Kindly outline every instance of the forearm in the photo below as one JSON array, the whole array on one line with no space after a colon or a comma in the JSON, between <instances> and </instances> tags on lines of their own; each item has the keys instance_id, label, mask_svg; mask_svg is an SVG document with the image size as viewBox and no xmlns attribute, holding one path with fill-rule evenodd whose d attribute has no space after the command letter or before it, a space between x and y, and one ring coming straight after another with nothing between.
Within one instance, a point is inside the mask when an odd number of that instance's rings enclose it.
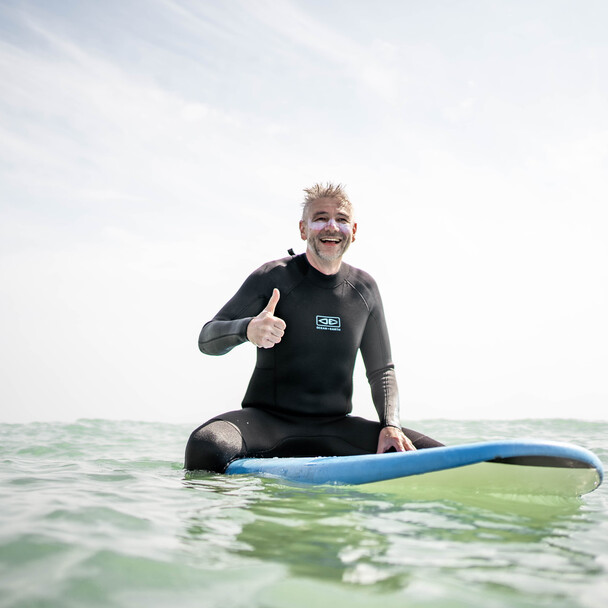
<instances>
[{"instance_id":1,"label":"forearm","mask_svg":"<svg viewBox=\"0 0 608 608\"><path fill-rule=\"evenodd\" d=\"M232 320L218 320L214 319L205 324L200 333L199 340L199 348L203 353L211 355L222 355L227 353L234 347L247 341L247 330L251 317Z\"/></svg>"},{"instance_id":2,"label":"forearm","mask_svg":"<svg viewBox=\"0 0 608 608\"><path fill-rule=\"evenodd\" d=\"M247 328L253 317L265 306L259 294L264 292L263 287L259 287L255 273L250 275L237 292L208 323L204 325L199 336L199 348L203 353L211 355L221 355L225 354L240 344L248 341L247 334Z\"/></svg>"},{"instance_id":3,"label":"forearm","mask_svg":"<svg viewBox=\"0 0 608 608\"><path fill-rule=\"evenodd\" d=\"M382 428L390 425L401 429L398 387L394 368L391 366L373 372L367 375L370 386L373 402L378 414Z\"/></svg>"}]
</instances>

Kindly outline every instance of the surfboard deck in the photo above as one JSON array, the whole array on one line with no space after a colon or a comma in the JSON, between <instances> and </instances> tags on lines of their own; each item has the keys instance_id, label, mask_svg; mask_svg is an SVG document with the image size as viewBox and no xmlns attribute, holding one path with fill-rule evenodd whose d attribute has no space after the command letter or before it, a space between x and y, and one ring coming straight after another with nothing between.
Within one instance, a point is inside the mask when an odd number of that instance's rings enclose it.
<instances>
[{"instance_id":1,"label":"surfboard deck","mask_svg":"<svg viewBox=\"0 0 608 608\"><path fill-rule=\"evenodd\" d=\"M596 489L603 481L603 465L594 453L584 448L567 443L531 440L506 440L465 444L408 452L330 457L253 458L238 459L229 465L226 474L249 474L280 479L299 484L344 485L380 484L391 480L412 486L447 485L463 491L564 496L580 496Z\"/></svg>"}]
</instances>

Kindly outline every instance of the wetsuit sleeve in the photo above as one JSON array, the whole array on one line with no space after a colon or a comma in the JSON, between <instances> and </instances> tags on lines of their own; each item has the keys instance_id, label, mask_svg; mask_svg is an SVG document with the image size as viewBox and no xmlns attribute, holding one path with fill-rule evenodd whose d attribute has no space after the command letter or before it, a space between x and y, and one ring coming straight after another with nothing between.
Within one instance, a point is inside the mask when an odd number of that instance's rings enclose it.
<instances>
[{"instance_id":1,"label":"wetsuit sleeve","mask_svg":"<svg viewBox=\"0 0 608 608\"><path fill-rule=\"evenodd\" d=\"M370 312L360 347L366 369L367 377L370 385L373 402L382 426L394 426L400 428L399 395L384 312L379 293L376 287Z\"/></svg>"},{"instance_id":2,"label":"wetsuit sleeve","mask_svg":"<svg viewBox=\"0 0 608 608\"><path fill-rule=\"evenodd\" d=\"M204 325L199 336L199 348L203 353L211 355L224 355L238 345L247 342L247 328L251 319L259 314L264 308L265 296L264 281L257 270L245 282L229 302L217 313L213 319Z\"/></svg>"},{"instance_id":3,"label":"wetsuit sleeve","mask_svg":"<svg viewBox=\"0 0 608 608\"><path fill-rule=\"evenodd\" d=\"M395 372L394 368L386 368L368 375L374 405L378 413L382 427L391 426L401 428L399 408L399 398Z\"/></svg>"}]
</instances>

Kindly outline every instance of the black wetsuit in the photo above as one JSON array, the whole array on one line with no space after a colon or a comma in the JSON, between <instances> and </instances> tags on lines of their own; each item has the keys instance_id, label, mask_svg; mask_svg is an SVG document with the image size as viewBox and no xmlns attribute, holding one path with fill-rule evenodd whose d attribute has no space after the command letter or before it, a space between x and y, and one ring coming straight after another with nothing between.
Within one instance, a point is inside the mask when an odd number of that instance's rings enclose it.
<instances>
[{"instance_id":1,"label":"black wetsuit","mask_svg":"<svg viewBox=\"0 0 608 608\"><path fill-rule=\"evenodd\" d=\"M379 431L385 426L400 426L398 393L382 303L376 283L370 275L345 263L336 275L324 275L311 266L304 254L267 263L248 278L236 294L201 331L198 345L203 353L214 355L225 354L237 345L247 341L247 326L266 306L276 286L281 295L274 315L286 321L286 331L280 343L269 349L258 348L256 365L242 404L244 409L217 416L194 431L186 449L186 468L222 471L232 459L245 456L336 455L370 453L376 451ZM380 423L348 415L352 409L353 372L357 353L360 348ZM425 436L405 429L416 447L433 447L441 444Z\"/></svg>"}]
</instances>

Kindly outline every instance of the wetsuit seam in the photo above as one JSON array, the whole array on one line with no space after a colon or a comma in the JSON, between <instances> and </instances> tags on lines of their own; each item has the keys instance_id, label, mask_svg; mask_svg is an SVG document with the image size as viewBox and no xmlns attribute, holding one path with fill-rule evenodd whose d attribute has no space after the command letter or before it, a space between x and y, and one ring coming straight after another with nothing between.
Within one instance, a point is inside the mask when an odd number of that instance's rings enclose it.
<instances>
[{"instance_id":1,"label":"wetsuit seam","mask_svg":"<svg viewBox=\"0 0 608 608\"><path fill-rule=\"evenodd\" d=\"M225 334L221 336L214 338L208 340L202 341L199 340L199 345L203 346L212 345L216 342L232 337L237 337L242 338L241 334L237 332L233 333L227 334Z\"/></svg>"},{"instance_id":2,"label":"wetsuit seam","mask_svg":"<svg viewBox=\"0 0 608 608\"><path fill-rule=\"evenodd\" d=\"M301 276L294 286L292 286L289 290L285 292L284 298L287 298L294 291L305 281L306 277L302 275Z\"/></svg>"},{"instance_id":3,"label":"wetsuit seam","mask_svg":"<svg viewBox=\"0 0 608 608\"><path fill-rule=\"evenodd\" d=\"M351 281L347 280L343 281L354 290L357 295L359 295L369 313L372 314L372 310L371 307L364 296L361 292Z\"/></svg>"},{"instance_id":4,"label":"wetsuit seam","mask_svg":"<svg viewBox=\"0 0 608 608\"><path fill-rule=\"evenodd\" d=\"M288 268L288 263L283 266L277 263L276 265L272 266L263 272L260 271L260 276L265 277L268 281L271 287L274 287L277 282L272 280L274 275L278 273L280 275L282 270ZM267 296L263 293L259 293L252 298L248 304L244 304L236 313L236 316L239 317L248 310L259 299L263 305ZM269 264L264 266L271 266Z\"/></svg>"},{"instance_id":5,"label":"wetsuit seam","mask_svg":"<svg viewBox=\"0 0 608 608\"><path fill-rule=\"evenodd\" d=\"M382 377L383 391L384 397L383 414L383 418L381 423L384 427L388 418L388 411L389 395L388 380L385 372Z\"/></svg>"}]
</instances>

